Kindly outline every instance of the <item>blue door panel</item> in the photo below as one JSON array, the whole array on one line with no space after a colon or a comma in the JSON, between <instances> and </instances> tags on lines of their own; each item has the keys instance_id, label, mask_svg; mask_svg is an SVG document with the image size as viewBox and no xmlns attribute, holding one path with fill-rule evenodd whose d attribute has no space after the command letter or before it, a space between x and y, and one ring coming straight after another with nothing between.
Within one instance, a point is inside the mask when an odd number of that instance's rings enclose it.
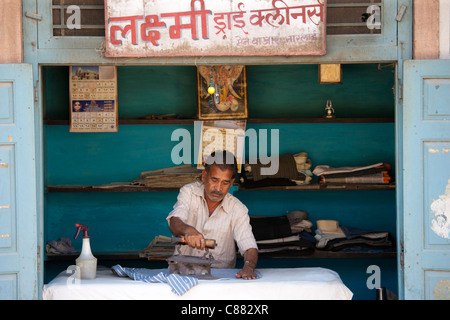
<instances>
[{"instance_id":1,"label":"blue door panel","mask_svg":"<svg viewBox=\"0 0 450 320\"><path fill-rule=\"evenodd\" d=\"M9 249L15 251L16 237L15 229L13 223L14 222L13 213L14 208L11 200L15 198L14 193L14 182L11 178L13 174L12 170L13 168L10 164L14 163L14 146L10 145L0 145L0 203L0 249L4 250Z\"/></svg>"},{"instance_id":2,"label":"blue door panel","mask_svg":"<svg viewBox=\"0 0 450 320\"><path fill-rule=\"evenodd\" d=\"M448 287L450 280L450 61L442 60L412 60L405 61L404 70L403 151L404 161L404 190L403 195L404 217L404 289L405 299L450 299Z\"/></svg>"},{"instance_id":3,"label":"blue door panel","mask_svg":"<svg viewBox=\"0 0 450 320\"><path fill-rule=\"evenodd\" d=\"M0 66L0 299L37 299L37 231L36 214L36 178L35 155L33 81L31 64L6 64Z\"/></svg>"}]
</instances>

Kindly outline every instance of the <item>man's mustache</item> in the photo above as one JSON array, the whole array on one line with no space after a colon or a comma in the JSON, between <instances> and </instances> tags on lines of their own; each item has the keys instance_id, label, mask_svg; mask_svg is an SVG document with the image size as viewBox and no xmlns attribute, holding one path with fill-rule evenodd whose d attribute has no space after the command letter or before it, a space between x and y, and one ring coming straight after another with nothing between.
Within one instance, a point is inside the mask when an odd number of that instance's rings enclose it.
<instances>
[{"instance_id":1,"label":"man's mustache","mask_svg":"<svg viewBox=\"0 0 450 320\"><path fill-rule=\"evenodd\" d=\"M223 193L218 191L211 191L211 193L219 196L223 196Z\"/></svg>"}]
</instances>

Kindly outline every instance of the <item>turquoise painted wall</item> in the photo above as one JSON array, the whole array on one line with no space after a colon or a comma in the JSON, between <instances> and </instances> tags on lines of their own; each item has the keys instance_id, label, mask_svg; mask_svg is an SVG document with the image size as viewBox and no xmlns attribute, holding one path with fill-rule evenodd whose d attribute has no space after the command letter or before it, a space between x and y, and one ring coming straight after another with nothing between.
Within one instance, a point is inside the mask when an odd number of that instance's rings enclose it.
<instances>
[{"instance_id":1,"label":"turquoise painted wall","mask_svg":"<svg viewBox=\"0 0 450 320\"><path fill-rule=\"evenodd\" d=\"M282 117L321 117L327 99L331 99L337 115L341 117L393 117L395 104L393 95L394 75L392 68L379 69L377 64L353 64L343 66L344 76L342 85L318 85L318 65L264 66L247 66L249 116L255 118ZM178 128L184 128L193 134L193 126L157 125L121 125L117 133L70 133L68 126L56 126L46 125L45 130L45 177L47 185L100 184L122 181L131 181L145 171L173 166L170 156L172 149L179 142L171 140L171 133ZM44 236L45 242L63 237L72 238L75 232L74 223L79 222L90 226L91 244L94 251L141 250L157 235L170 235L165 219L176 200L177 192L144 193L47 193L45 199ZM280 153L308 152L314 166L321 164L336 166L365 165L378 162L395 163L395 123L366 124L283 124L247 125L249 129L279 129ZM343 225L367 228L395 233L396 226L395 191L305 191L271 192L243 191L235 193L249 208L251 215L281 215L291 210L307 210L313 223L319 219L336 219ZM197 109L196 67L169 67L118 67L119 118L133 118L153 114L178 113L190 118L194 117ZM364 288L367 277L364 267L374 263L365 259L345 259L327 262L323 259L264 259L261 266L277 266L330 265L340 269L356 293L355 298L370 299L376 294ZM46 83L46 119L69 119L68 67L45 67ZM395 259L379 259L383 265L391 290L396 291L396 274ZM348 267L359 264L358 275L354 280ZM76 249L80 249L81 239L72 241Z\"/></svg>"}]
</instances>

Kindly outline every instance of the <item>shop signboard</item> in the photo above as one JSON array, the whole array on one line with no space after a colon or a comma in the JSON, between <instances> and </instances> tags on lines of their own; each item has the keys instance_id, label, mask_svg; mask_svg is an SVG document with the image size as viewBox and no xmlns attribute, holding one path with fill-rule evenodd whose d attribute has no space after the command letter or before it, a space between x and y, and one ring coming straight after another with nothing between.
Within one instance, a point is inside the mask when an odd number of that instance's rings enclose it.
<instances>
[{"instance_id":1,"label":"shop signboard","mask_svg":"<svg viewBox=\"0 0 450 320\"><path fill-rule=\"evenodd\" d=\"M105 21L106 57L148 57L181 56L231 56L322 55L326 54L326 0L269 0L265 1L249 0L233 0L227 1L201 0L105 0Z\"/></svg>"}]
</instances>

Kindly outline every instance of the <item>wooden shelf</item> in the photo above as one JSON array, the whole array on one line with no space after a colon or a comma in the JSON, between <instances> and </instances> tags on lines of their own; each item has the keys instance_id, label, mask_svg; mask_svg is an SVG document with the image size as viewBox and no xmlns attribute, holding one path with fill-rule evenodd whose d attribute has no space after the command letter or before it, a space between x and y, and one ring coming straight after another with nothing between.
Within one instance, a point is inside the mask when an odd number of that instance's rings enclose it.
<instances>
[{"instance_id":1,"label":"wooden shelf","mask_svg":"<svg viewBox=\"0 0 450 320\"><path fill-rule=\"evenodd\" d=\"M259 258L306 258L311 259L316 258L323 259L327 258L333 259L340 258L395 258L398 254L395 252L335 252L320 250L315 250L313 254L307 255L301 255L290 252L259 253ZM137 260L142 259L152 261L164 261L171 256L159 256L148 259L139 256L139 251L119 251L115 252L93 252L93 255L100 260ZM47 261L74 261L80 254L80 252L72 254L47 254Z\"/></svg>"},{"instance_id":2,"label":"wooden shelf","mask_svg":"<svg viewBox=\"0 0 450 320\"><path fill-rule=\"evenodd\" d=\"M364 118L337 118L339 117L331 119L319 118L251 118L247 120L247 123L255 124L276 123L286 124L291 123L392 123L396 120L392 117L382 117L372 118L368 117Z\"/></svg>"},{"instance_id":3,"label":"wooden shelf","mask_svg":"<svg viewBox=\"0 0 450 320\"><path fill-rule=\"evenodd\" d=\"M294 186L274 186L255 188L245 188L241 186L237 187L239 191L345 191L368 190L395 190L395 183L387 184L325 184L311 183L313 184ZM117 186L101 185L97 186L89 185L49 185L46 189L47 193L62 193L85 192L154 192L175 191L179 191L180 187L158 187L128 186L121 185Z\"/></svg>"},{"instance_id":4,"label":"wooden shelf","mask_svg":"<svg viewBox=\"0 0 450 320\"><path fill-rule=\"evenodd\" d=\"M106 187L102 185L97 186L93 185L50 185L46 187L46 193L63 193L86 192L154 192L175 191L179 191L180 187L160 187L156 188L140 186L122 186L108 186Z\"/></svg>"},{"instance_id":5,"label":"wooden shelf","mask_svg":"<svg viewBox=\"0 0 450 320\"><path fill-rule=\"evenodd\" d=\"M93 255L99 260L134 260L143 259L139 257L139 251L113 251L109 252L93 252ZM47 261L75 261L79 256L81 252L76 252L72 254L46 254Z\"/></svg>"},{"instance_id":6,"label":"wooden shelf","mask_svg":"<svg viewBox=\"0 0 450 320\"><path fill-rule=\"evenodd\" d=\"M247 188L240 186L239 189L241 191L316 191L340 191L371 190L393 190L396 188L395 183L385 184L329 184L309 183L311 184L292 186L273 186L254 188Z\"/></svg>"},{"instance_id":7,"label":"wooden shelf","mask_svg":"<svg viewBox=\"0 0 450 320\"><path fill-rule=\"evenodd\" d=\"M281 124L300 123L392 123L395 121L393 117L387 117L369 118L336 118L332 119L316 118L251 118L247 119L247 124L272 124L277 123ZM119 119L119 125L193 125L195 121L200 121L196 119L170 119L164 120L154 119L156 120L148 119L127 119ZM48 119L43 122L47 125L69 125L69 120L58 120Z\"/></svg>"},{"instance_id":8,"label":"wooden shelf","mask_svg":"<svg viewBox=\"0 0 450 320\"><path fill-rule=\"evenodd\" d=\"M303 255L290 252L286 252L284 253L281 251L277 253L259 253L259 258L309 258L330 259L353 258L394 258L397 256L396 252L336 252L321 250L315 250L313 254L307 255Z\"/></svg>"}]
</instances>

